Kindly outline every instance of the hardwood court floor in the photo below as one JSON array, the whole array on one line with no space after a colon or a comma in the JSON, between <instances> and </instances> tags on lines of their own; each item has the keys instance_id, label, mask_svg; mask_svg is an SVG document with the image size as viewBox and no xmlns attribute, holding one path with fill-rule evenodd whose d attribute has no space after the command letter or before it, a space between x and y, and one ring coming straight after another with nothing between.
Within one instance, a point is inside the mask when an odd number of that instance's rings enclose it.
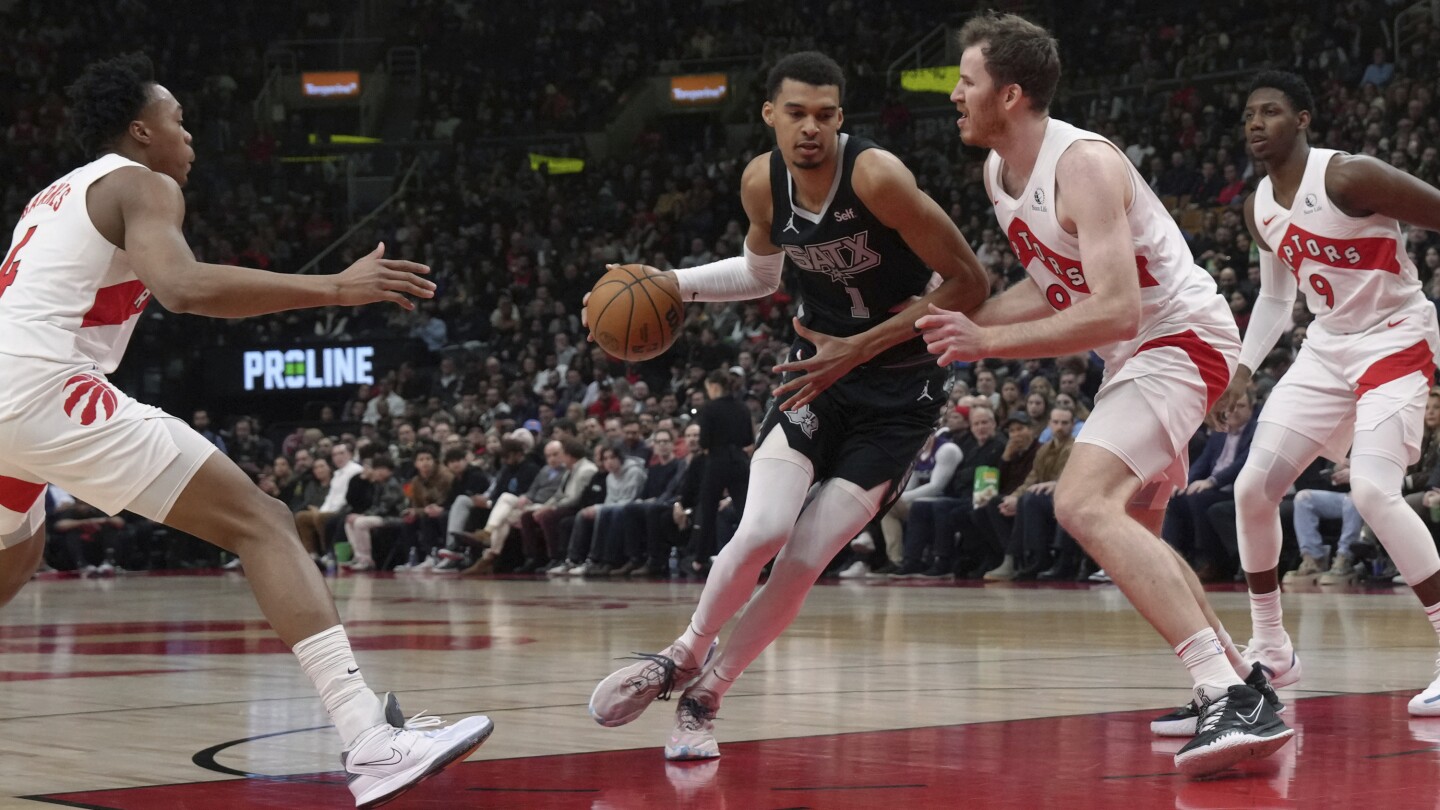
<instances>
[{"instance_id":1,"label":"hardwood court floor","mask_svg":"<svg viewBox=\"0 0 1440 810\"><path fill-rule=\"evenodd\" d=\"M660 648L684 627L700 588L692 584L349 576L331 582L369 683L398 692L406 713L490 714L498 730L471 761L423 785L393 808L657 808L1182 807L1440 807L1440 720L1409 719L1404 702L1434 675L1436 639L1408 590L1293 589L1284 602L1304 666L1303 690L1286 692L1297 740L1262 765L1204 782L1187 782L1174 773L1172 754L1184 741L1152 738L1148 717L1188 699L1188 679L1173 655L1112 586L1071 587L845 583L818 586L798 621L730 692L716 724L724 758L712 763L668 765L660 758L674 706L661 702L629 727L601 729L585 713L589 693L621 655ZM87 581L58 577L32 583L0 616L0 807L187 808L354 806L337 771L338 742L294 658L269 634L241 574L194 576L139 576ZM1230 590L1211 594L1224 620L1242 640L1249 625L1244 593Z\"/></svg>"}]
</instances>

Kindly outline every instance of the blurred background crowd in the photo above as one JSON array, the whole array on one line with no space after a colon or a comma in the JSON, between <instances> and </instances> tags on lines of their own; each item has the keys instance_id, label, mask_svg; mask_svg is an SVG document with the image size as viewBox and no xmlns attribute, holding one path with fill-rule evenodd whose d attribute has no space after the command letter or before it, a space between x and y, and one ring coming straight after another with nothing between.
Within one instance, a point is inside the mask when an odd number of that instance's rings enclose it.
<instances>
[{"instance_id":1,"label":"blurred background crowd","mask_svg":"<svg viewBox=\"0 0 1440 810\"><path fill-rule=\"evenodd\" d=\"M743 481L706 467L730 438L705 429L726 409L744 408L758 424L777 380L770 370L789 342L793 301L785 289L764 300L690 308L683 336L665 356L643 364L620 363L585 341L579 301L610 261L679 269L739 254L746 223L737 196L740 169L772 142L757 114L764 72L780 54L818 48L847 68L846 125L899 155L970 240L997 293L1025 276L989 209L980 173L983 154L960 145L944 95L903 88L904 69L954 63L955 4L796 0L780 9L754 0L553 2L501 7L464 0L234 2L212 7L127 0L101 8L71 0L0 0L0 141L9 225L35 191L84 160L67 132L64 89L84 64L127 42L153 58L159 78L183 102L198 157L186 194L188 240L201 260L291 272L336 272L383 241L389 255L429 263L440 294L411 313L394 307L300 311L227 323L148 309L116 381L132 394L188 418L291 508L319 566L416 572L699 577L743 509ZM1266 65L1301 72L1316 95L1311 144L1373 155L1434 185L1440 160L1440 31L1429 15L1381 0L1207 3L1007 4L1055 30L1066 69L1052 114L1113 139L1168 207L1244 329L1258 291L1258 262L1240 208L1259 180L1238 121L1250 76ZM1104 579L1055 524L1048 495L1104 373L1095 356L956 365L950 402L900 504L834 561L840 576ZM1191 485L1174 501L1165 535L1209 581L1233 577L1237 567L1230 487L1244 459L1254 415L1304 339L1310 313L1297 301L1292 327L1259 371L1253 399L1223 416L1240 448L1204 428L1193 440ZM1348 504L1346 467L1315 466L1286 503L1287 569L1326 584L1394 573ZM129 515L111 519L53 489L50 564L84 572L230 564L200 544ZM240 352L377 344L373 381L319 390L256 392L240 387ZM1432 398L1424 457L1411 471L1409 497L1433 528L1440 508L1435 430L1440 428L1440 399ZM351 104L296 97L302 70L359 69L363 95ZM666 105L667 76L723 76L725 102L699 110ZM1440 302L1440 235L1411 228L1405 240L1430 296Z\"/></svg>"}]
</instances>

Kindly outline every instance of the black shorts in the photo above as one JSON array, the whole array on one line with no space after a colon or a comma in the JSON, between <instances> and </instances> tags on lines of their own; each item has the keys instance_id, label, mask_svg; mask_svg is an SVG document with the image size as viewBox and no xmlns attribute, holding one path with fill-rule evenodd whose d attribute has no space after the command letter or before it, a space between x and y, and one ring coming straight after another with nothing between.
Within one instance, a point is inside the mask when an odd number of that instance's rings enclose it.
<instances>
[{"instance_id":1,"label":"black shorts","mask_svg":"<svg viewBox=\"0 0 1440 810\"><path fill-rule=\"evenodd\" d=\"M949 371L926 362L903 369L863 368L850 372L798 411L781 411L776 403L766 415L757 447L761 446L771 430L778 425L784 432L789 446L811 460L817 481L839 477L867 490L885 483L892 485L885 499L887 503L902 490L917 456L935 426L943 405L948 401Z\"/></svg>"}]
</instances>

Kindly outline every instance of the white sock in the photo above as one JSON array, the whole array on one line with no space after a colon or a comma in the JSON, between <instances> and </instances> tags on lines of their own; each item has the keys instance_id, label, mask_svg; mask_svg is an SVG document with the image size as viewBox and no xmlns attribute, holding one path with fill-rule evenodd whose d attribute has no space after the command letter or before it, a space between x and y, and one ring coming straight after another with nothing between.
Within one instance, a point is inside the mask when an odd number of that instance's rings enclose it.
<instances>
[{"instance_id":1,"label":"white sock","mask_svg":"<svg viewBox=\"0 0 1440 810\"><path fill-rule=\"evenodd\" d=\"M1437 638L1440 638L1440 603L1424 607L1425 612L1437 635Z\"/></svg>"},{"instance_id":2,"label":"white sock","mask_svg":"<svg viewBox=\"0 0 1440 810\"><path fill-rule=\"evenodd\" d=\"M1175 652L1189 671L1197 687L1204 690L1207 697L1214 699L1223 694L1229 686L1243 684L1242 680L1237 676L1225 653L1224 648L1213 629L1207 626L1175 647Z\"/></svg>"},{"instance_id":3,"label":"white sock","mask_svg":"<svg viewBox=\"0 0 1440 810\"><path fill-rule=\"evenodd\" d=\"M702 633L696 629L693 618L685 632L675 643L683 647L690 655L690 661L676 661L681 666L699 666L704 660L704 656L719 632Z\"/></svg>"},{"instance_id":4,"label":"white sock","mask_svg":"<svg viewBox=\"0 0 1440 810\"><path fill-rule=\"evenodd\" d=\"M1226 658L1242 681L1250 674L1251 666L1245 662L1233 640L1225 629L1222 627L1216 631L1217 638L1225 652Z\"/></svg>"},{"instance_id":5,"label":"white sock","mask_svg":"<svg viewBox=\"0 0 1440 810\"><path fill-rule=\"evenodd\" d=\"M720 675L716 669L711 669L705 673L697 683L695 688L711 692L717 700L716 706L718 707L718 702L734 684L736 678L727 678Z\"/></svg>"},{"instance_id":6,"label":"white sock","mask_svg":"<svg viewBox=\"0 0 1440 810\"><path fill-rule=\"evenodd\" d=\"M1253 592L1249 594L1254 641L1261 646L1280 647L1286 642L1287 635L1283 625L1283 618L1281 602L1281 592L1278 588L1270 593L1258 594Z\"/></svg>"},{"instance_id":7,"label":"white sock","mask_svg":"<svg viewBox=\"0 0 1440 810\"><path fill-rule=\"evenodd\" d=\"M338 625L298 642L293 651L305 672L312 680L341 738L343 750L350 750L356 740L366 731L385 722L383 705L361 676L343 626Z\"/></svg>"}]
</instances>

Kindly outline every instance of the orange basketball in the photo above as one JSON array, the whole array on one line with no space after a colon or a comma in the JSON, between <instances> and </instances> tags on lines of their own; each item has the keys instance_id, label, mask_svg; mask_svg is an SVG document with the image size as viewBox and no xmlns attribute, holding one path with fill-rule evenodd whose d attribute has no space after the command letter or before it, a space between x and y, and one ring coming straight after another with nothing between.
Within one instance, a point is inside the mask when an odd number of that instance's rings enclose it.
<instances>
[{"instance_id":1,"label":"orange basketball","mask_svg":"<svg viewBox=\"0 0 1440 810\"><path fill-rule=\"evenodd\" d=\"M589 327L596 342L608 353L617 358L632 362L652 359L665 352L675 342L684 321L684 307L676 287L655 268L637 264L614 266L593 286L587 306Z\"/></svg>"}]
</instances>

